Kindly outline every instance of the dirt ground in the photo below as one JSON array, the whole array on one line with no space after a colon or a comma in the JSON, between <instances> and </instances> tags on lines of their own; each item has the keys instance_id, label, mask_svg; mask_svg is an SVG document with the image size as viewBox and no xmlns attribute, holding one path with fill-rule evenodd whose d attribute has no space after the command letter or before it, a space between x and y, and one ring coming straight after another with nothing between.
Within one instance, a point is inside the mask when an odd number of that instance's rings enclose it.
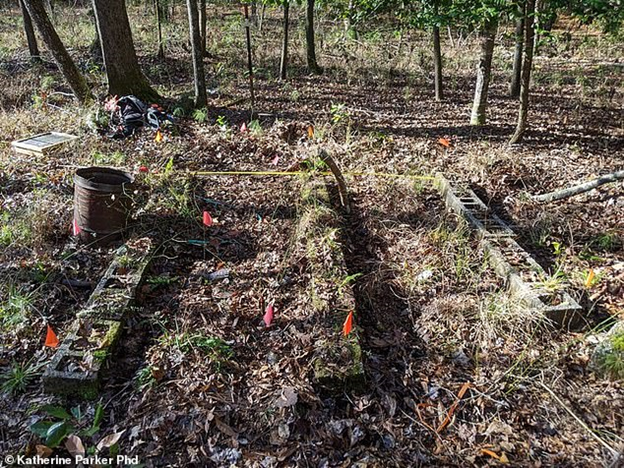
<instances>
[{"instance_id":1,"label":"dirt ground","mask_svg":"<svg viewBox=\"0 0 624 468\"><path fill-rule=\"evenodd\" d=\"M255 31L256 102L253 117L245 104L227 105L246 95L243 40L235 18L214 10L207 67L212 93L207 111L179 117L176 131L166 131L160 144L148 130L121 142L108 139L88 127L95 109L79 109L59 91L67 91L49 57L35 69L28 62L24 45L9 45L19 13L12 10L0 20L0 79L5 90L0 97L0 246L0 368L6 377L18 366L34 369L23 390L5 393L0 402L0 453L42 454L43 441L28 428L46 418L43 405L82 409L78 429L89 428L99 403L104 413L97 432L80 438L88 451L112 433L120 436L115 444L100 444L99 454L137 455L142 466L315 466L320 467L489 466L566 467L621 466L624 443L624 394L621 381L595 371L590 359L603 330L622 318L624 307L624 198L621 181L560 202L538 205L530 197L623 168L624 144L621 43L575 28L570 42L546 41L536 57L529 130L522 145L506 145L515 127L517 103L506 95L512 48L510 31L501 31L496 46L487 125L479 128L468 126L477 44L473 36L444 38L446 97L435 103L431 86L432 67L425 35L365 32L358 40L344 41L337 26L320 18L321 77L305 75L301 12L295 12L291 78L277 82L279 13L271 11L262 32ZM314 299L309 292L314 276L296 234L301 211L302 176L192 176L191 171L285 171L314 156L320 147L331 153L345 173L385 173L429 176L441 171L453 184L467 184L520 235L518 241L585 308L582 320L572 328L556 328L511 299L465 224L445 209L444 201L428 178L346 175L352 210L339 212L343 224L336 241L344 257L356 302L354 333L360 341L366 382L363 388L330 392L314 381ZM61 338L111 259L113 249L78 244L71 234L73 171L83 165L113 165L136 173L139 190L130 236L151 236L156 247L137 310L129 317L119 347L106 368L100 398L90 402L51 396L42 391L39 373L55 351L42 345L48 322ZM137 27L135 38L145 72L174 110L193 86L183 24L168 27L167 59L157 60L150 33ZM79 135L78 142L47 157L14 155L9 142L51 129ZM89 57L86 16L73 26L83 39L73 39L70 18L58 20L76 58L104 98L103 73ZM270 301L276 310L270 328L262 318ZM201 213L208 209L215 221L209 229L202 225ZM226 269L228 277L209 281L205 274ZM136 24L148 14L136 8L130 10ZM68 455L63 443L53 453Z\"/></svg>"}]
</instances>

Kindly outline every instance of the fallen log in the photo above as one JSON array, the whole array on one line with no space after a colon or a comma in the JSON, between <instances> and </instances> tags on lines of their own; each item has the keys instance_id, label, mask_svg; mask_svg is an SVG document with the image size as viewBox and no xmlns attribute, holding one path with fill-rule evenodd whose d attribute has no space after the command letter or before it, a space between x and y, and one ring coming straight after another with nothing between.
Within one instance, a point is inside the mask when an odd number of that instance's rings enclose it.
<instances>
[{"instance_id":1,"label":"fallen log","mask_svg":"<svg viewBox=\"0 0 624 468\"><path fill-rule=\"evenodd\" d=\"M340 201L342 207L348 214L350 211L348 200L348 192L345 180L343 175L341 171L337 165L335 161L325 150L321 149L319 152L319 156L322 161L328 166L336 179L339 193Z\"/></svg>"},{"instance_id":2,"label":"fallen log","mask_svg":"<svg viewBox=\"0 0 624 468\"><path fill-rule=\"evenodd\" d=\"M532 200L542 203L547 203L559 200L580 194L589 191L602 185L624 179L624 170L622 170L601 176L595 179L575 186L545 194L532 196Z\"/></svg>"}]
</instances>

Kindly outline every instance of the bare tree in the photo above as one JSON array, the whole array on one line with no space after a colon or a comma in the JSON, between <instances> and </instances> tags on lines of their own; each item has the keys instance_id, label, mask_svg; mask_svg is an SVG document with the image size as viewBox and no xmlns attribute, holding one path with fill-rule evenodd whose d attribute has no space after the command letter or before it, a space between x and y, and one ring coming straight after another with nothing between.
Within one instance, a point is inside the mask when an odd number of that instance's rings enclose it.
<instances>
[{"instance_id":1,"label":"bare tree","mask_svg":"<svg viewBox=\"0 0 624 468\"><path fill-rule=\"evenodd\" d=\"M206 38L207 30L207 21L206 0L199 0L199 22L201 42L201 49L203 56L207 56L207 36Z\"/></svg>"},{"instance_id":2,"label":"bare tree","mask_svg":"<svg viewBox=\"0 0 624 468\"><path fill-rule=\"evenodd\" d=\"M287 77L288 53L288 43L289 21L289 0L283 0L283 40L281 56L280 65L280 78L284 81Z\"/></svg>"},{"instance_id":3,"label":"bare tree","mask_svg":"<svg viewBox=\"0 0 624 468\"><path fill-rule=\"evenodd\" d=\"M520 16L516 19L515 28L515 37L516 39L514 57L512 76L509 93L511 97L519 97L521 84L521 74L523 53L524 37L524 3L521 7Z\"/></svg>"},{"instance_id":4,"label":"bare tree","mask_svg":"<svg viewBox=\"0 0 624 468\"><path fill-rule=\"evenodd\" d=\"M134 46L126 8L125 0L92 0L108 83L108 90L110 94L119 96L132 94L145 100L151 101L159 98L158 94L151 86L141 71Z\"/></svg>"},{"instance_id":5,"label":"bare tree","mask_svg":"<svg viewBox=\"0 0 624 468\"><path fill-rule=\"evenodd\" d=\"M154 4L156 17L158 38L158 49L157 56L161 59L165 57L164 50L163 38L162 33L163 9L160 0L154 0Z\"/></svg>"},{"instance_id":6,"label":"bare tree","mask_svg":"<svg viewBox=\"0 0 624 468\"><path fill-rule=\"evenodd\" d=\"M525 21L525 37L524 41L525 45L524 58L522 66L522 79L520 97L520 105L517 125L516 130L509 143L512 144L519 143L522 139L526 130L528 113L530 81L533 57L535 42L534 38L535 32L535 0L527 0L526 4Z\"/></svg>"},{"instance_id":7,"label":"bare tree","mask_svg":"<svg viewBox=\"0 0 624 468\"><path fill-rule=\"evenodd\" d=\"M49 18L42 0L24 0L25 5L46 46L52 54L62 73L78 100L82 102L87 102L93 98L89 85L78 69L62 43Z\"/></svg>"},{"instance_id":8,"label":"bare tree","mask_svg":"<svg viewBox=\"0 0 624 468\"><path fill-rule=\"evenodd\" d=\"M314 18L315 0L307 0L306 30L306 41L307 61L308 71L311 73L318 74L322 72L317 62L316 56L315 39Z\"/></svg>"},{"instance_id":9,"label":"bare tree","mask_svg":"<svg viewBox=\"0 0 624 468\"><path fill-rule=\"evenodd\" d=\"M480 31L481 41L481 51L477 71L477 79L475 89L475 94L471 118L471 125L484 125L486 121L487 95L491 76L491 68L494 45L498 24L498 18L491 18L486 21Z\"/></svg>"},{"instance_id":10,"label":"bare tree","mask_svg":"<svg viewBox=\"0 0 624 468\"><path fill-rule=\"evenodd\" d=\"M89 48L89 51L92 57L97 61L101 63L103 58L102 55L102 50L99 35L97 29L97 24L94 12L92 8L88 12L88 16L93 22L95 28L95 32L93 40Z\"/></svg>"},{"instance_id":11,"label":"bare tree","mask_svg":"<svg viewBox=\"0 0 624 468\"><path fill-rule=\"evenodd\" d=\"M195 107L205 107L207 100L207 96L203 60L204 53L201 46L201 41L199 23L199 16L197 4L197 0L187 0L187 4L189 23L189 32L191 41L193 62L194 78L195 91L194 102Z\"/></svg>"},{"instance_id":12,"label":"bare tree","mask_svg":"<svg viewBox=\"0 0 624 468\"><path fill-rule=\"evenodd\" d=\"M434 57L434 75L435 97L437 101L443 100L443 87L442 64L441 48L440 39L440 30L438 25L434 25L432 32L433 45Z\"/></svg>"},{"instance_id":13,"label":"bare tree","mask_svg":"<svg viewBox=\"0 0 624 468\"><path fill-rule=\"evenodd\" d=\"M20 0L20 4L22 12L25 33L26 35L31 61L35 62L40 61L40 56L36 38L33 27L30 15L25 5L23 0Z\"/></svg>"}]
</instances>

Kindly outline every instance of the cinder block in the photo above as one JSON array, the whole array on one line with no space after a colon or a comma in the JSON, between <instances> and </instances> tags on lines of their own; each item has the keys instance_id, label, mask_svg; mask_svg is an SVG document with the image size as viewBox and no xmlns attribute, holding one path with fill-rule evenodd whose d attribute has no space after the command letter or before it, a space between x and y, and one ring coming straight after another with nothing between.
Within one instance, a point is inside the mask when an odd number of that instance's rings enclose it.
<instances>
[{"instance_id":1,"label":"cinder block","mask_svg":"<svg viewBox=\"0 0 624 468\"><path fill-rule=\"evenodd\" d=\"M149 262L149 254L151 250L151 242L147 239L135 241L140 245L134 246L125 245L116 251L114 259L97 285L84 308L78 313L70 328L67 336L48 365L42 377L45 391L57 394L78 396L89 399L97 396L101 377L100 372L104 363L112 355L121 335L124 321L128 311L134 303L136 293ZM90 342L90 336L98 337L97 342ZM90 329L82 335L84 328Z\"/></svg>"},{"instance_id":2,"label":"cinder block","mask_svg":"<svg viewBox=\"0 0 624 468\"><path fill-rule=\"evenodd\" d=\"M559 326L570 326L582 318L583 309L565 290L549 291L544 287L544 282L549 276L546 272L514 239L515 235L512 229L498 217L494 215L472 190L465 188L454 189L445 178L439 175L437 181L438 188L444 198L448 209L465 218L481 239L481 246L487 254L489 263L498 275L505 280L511 294L522 300L527 306L535 309Z\"/></svg>"}]
</instances>

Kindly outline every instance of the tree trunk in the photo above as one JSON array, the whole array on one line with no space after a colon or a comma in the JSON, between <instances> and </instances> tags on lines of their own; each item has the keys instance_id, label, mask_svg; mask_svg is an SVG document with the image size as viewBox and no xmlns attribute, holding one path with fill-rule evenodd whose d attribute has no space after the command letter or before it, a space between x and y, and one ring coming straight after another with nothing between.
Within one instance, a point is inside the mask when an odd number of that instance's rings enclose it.
<instances>
[{"instance_id":1,"label":"tree trunk","mask_svg":"<svg viewBox=\"0 0 624 468\"><path fill-rule=\"evenodd\" d=\"M165 57L164 51L164 47L162 35L162 9L161 5L160 0L155 0L155 11L157 24L158 40L158 49L157 56L162 59Z\"/></svg>"},{"instance_id":2,"label":"tree trunk","mask_svg":"<svg viewBox=\"0 0 624 468\"><path fill-rule=\"evenodd\" d=\"M50 20L52 23L56 23L55 13L54 6L52 0L46 0L46 7Z\"/></svg>"},{"instance_id":3,"label":"tree trunk","mask_svg":"<svg viewBox=\"0 0 624 468\"><path fill-rule=\"evenodd\" d=\"M25 5L23 0L20 0L20 4L22 11L25 32L27 40L30 56L32 62L37 62L41 60L36 38L33 27L30 15Z\"/></svg>"},{"instance_id":4,"label":"tree trunk","mask_svg":"<svg viewBox=\"0 0 624 468\"><path fill-rule=\"evenodd\" d=\"M257 0L252 0L251 3L251 20L253 24L257 26L258 22L257 4Z\"/></svg>"},{"instance_id":5,"label":"tree trunk","mask_svg":"<svg viewBox=\"0 0 624 468\"><path fill-rule=\"evenodd\" d=\"M85 79L81 74L65 48L54 28L48 16L42 0L24 0L24 3L46 46L50 50L64 77L79 101L85 103L93 98L91 91Z\"/></svg>"},{"instance_id":6,"label":"tree trunk","mask_svg":"<svg viewBox=\"0 0 624 468\"><path fill-rule=\"evenodd\" d=\"M266 7L267 6L265 2L263 2L260 16L259 21L258 28L261 33L263 29L264 19L265 19Z\"/></svg>"},{"instance_id":7,"label":"tree trunk","mask_svg":"<svg viewBox=\"0 0 624 468\"><path fill-rule=\"evenodd\" d=\"M253 116L253 111L255 104L255 97L253 79L253 68L251 34L251 26L249 18L249 13L248 6L244 4L245 29L247 52L247 59L249 78L250 93L251 111L251 119Z\"/></svg>"},{"instance_id":8,"label":"tree trunk","mask_svg":"<svg viewBox=\"0 0 624 468\"><path fill-rule=\"evenodd\" d=\"M471 118L471 125L484 125L486 121L487 98L489 83L491 75L491 68L495 37L497 29L498 23L497 19L491 19L486 22L481 31L481 52L477 72L477 79L475 89L475 94Z\"/></svg>"},{"instance_id":9,"label":"tree trunk","mask_svg":"<svg viewBox=\"0 0 624 468\"><path fill-rule=\"evenodd\" d=\"M518 120L516 130L509 143L512 144L519 143L522 139L526 130L527 122L529 98L530 81L534 49L535 19L535 0L527 0L526 5L525 32L525 43L524 60L522 66L522 78L520 98L520 106Z\"/></svg>"},{"instance_id":10,"label":"tree trunk","mask_svg":"<svg viewBox=\"0 0 624 468\"><path fill-rule=\"evenodd\" d=\"M306 32L307 65L310 73L318 74L322 72L316 60L315 43L314 14L315 0L307 0Z\"/></svg>"},{"instance_id":11,"label":"tree trunk","mask_svg":"<svg viewBox=\"0 0 624 468\"><path fill-rule=\"evenodd\" d=\"M440 40L440 31L439 26L435 25L433 28L432 34L433 38L434 64L434 71L435 79L434 77L435 95L436 101L443 101L443 88L442 65L441 47Z\"/></svg>"},{"instance_id":12,"label":"tree trunk","mask_svg":"<svg viewBox=\"0 0 624 468\"><path fill-rule=\"evenodd\" d=\"M280 66L280 78L284 81L287 77L288 51L288 40L289 18L289 0L284 0L283 3L284 12L283 21L283 41L281 57Z\"/></svg>"},{"instance_id":13,"label":"tree trunk","mask_svg":"<svg viewBox=\"0 0 624 468\"><path fill-rule=\"evenodd\" d=\"M94 12L91 7L88 12L88 16L93 23L95 31L94 37L89 49L90 54L95 61L102 64L103 55L102 57L102 50L98 32L97 29L97 23Z\"/></svg>"},{"instance_id":14,"label":"tree trunk","mask_svg":"<svg viewBox=\"0 0 624 468\"><path fill-rule=\"evenodd\" d=\"M201 42L201 48L202 56L207 56L207 36L206 38L207 30L207 19L206 4L206 0L199 0L199 22Z\"/></svg>"},{"instance_id":15,"label":"tree trunk","mask_svg":"<svg viewBox=\"0 0 624 468\"><path fill-rule=\"evenodd\" d=\"M345 29L345 33L348 38L354 39L358 39L358 34L353 21L354 16L355 8L354 0L349 0L347 12L347 16L346 16L344 21Z\"/></svg>"},{"instance_id":16,"label":"tree trunk","mask_svg":"<svg viewBox=\"0 0 624 468\"><path fill-rule=\"evenodd\" d=\"M541 22L540 18L542 14L542 11L544 7L544 0L535 0L534 17L534 30L533 37L534 43L533 48L534 54L538 53L540 44L540 36L538 31L541 27Z\"/></svg>"},{"instance_id":17,"label":"tree trunk","mask_svg":"<svg viewBox=\"0 0 624 468\"><path fill-rule=\"evenodd\" d=\"M207 96L204 69L203 58L204 54L201 47L201 42L199 20L199 16L197 4L197 0L187 0L187 4L189 23L189 32L191 41L193 64L195 92L194 102L195 108L201 108L206 106L207 102Z\"/></svg>"},{"instance_id":18,"label":"tree trunk","mask_svg":"<svg viewBox=\"0 0 624 468\"><path fill-rule=\"evenodd\" d=\"M108 83L108 90L110 94L120 96L132 94L144 100L151 101L159 99L158 93L150 85L140 69L135 50L125 4L125 0L93 0L93 7L96 18L96 22L101 45Z\"/></svg>"},{"instance_id":19,"label":"tree trunk","mask_svg":"<svg viewBox=\"0 0 624 468\"><path fill-rule=\"evenodd\" d=\"M522 16L516 20L515 31L516 40L512 76L509 93L511 97L517 98L520 94L522 61L523 56L524 36L524 12L522 12Z\"/></svg>"},{"instance_id":20,"label":"tree trunk","mask_svg":"<svg viewBox=\"0 0 624 468\"><path fill-rule=\"evenodd\" d=\"M89 47L90 56L100 63L102 63L103 58L101 45L99 35L96 29L96 33L90 46Z\"/></svg>"}]
</instances>

